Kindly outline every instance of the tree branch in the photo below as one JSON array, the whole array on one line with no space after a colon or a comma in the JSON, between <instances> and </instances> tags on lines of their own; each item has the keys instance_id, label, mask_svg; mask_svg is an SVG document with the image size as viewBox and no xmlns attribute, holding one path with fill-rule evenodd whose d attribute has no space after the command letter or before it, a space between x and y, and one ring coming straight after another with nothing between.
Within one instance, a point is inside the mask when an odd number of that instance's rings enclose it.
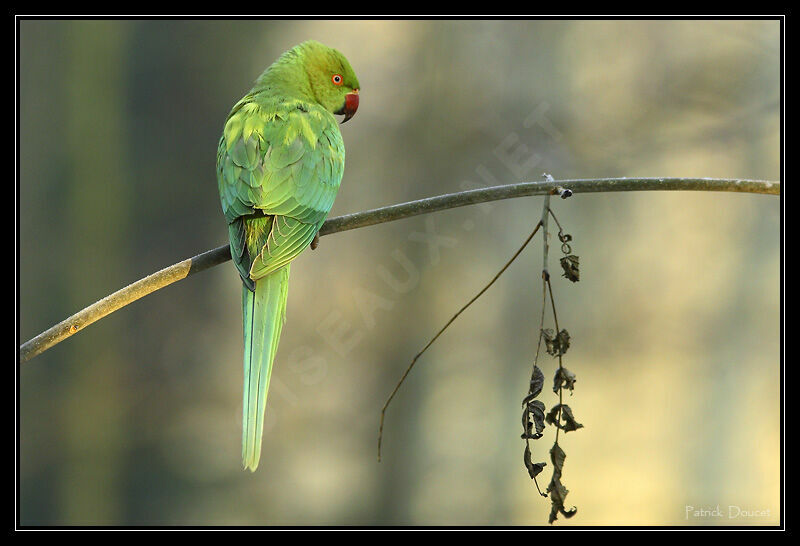
<instances>
[{"instance_id":1,"label":"tree branch","mask_svg":"<svg viewBox=\"0 0 800 546\"><path fill-rule=\"evenodd\" d=\"M468 205L526 196L558 194L566 188L577 194L590 193L632 191L717 191L780 195L781 182L753 180L693 178L610 178L535 182L529 182L484 188L443 195L342 216L327 220L319 232L321 236ZM224 245L163 269L131 284L87 307L20 346L20 363L24 363L96 321L153 292L180 280L230 260L229 245Z\"/></svg>"}]
</instances>

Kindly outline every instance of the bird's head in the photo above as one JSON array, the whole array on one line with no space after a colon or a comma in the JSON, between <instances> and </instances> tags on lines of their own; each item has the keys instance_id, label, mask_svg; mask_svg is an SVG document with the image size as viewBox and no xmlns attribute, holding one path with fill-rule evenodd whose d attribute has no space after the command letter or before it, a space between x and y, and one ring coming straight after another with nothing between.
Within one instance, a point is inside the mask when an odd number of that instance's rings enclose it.
<instances>
[{"instance_id":1,"label":"bird's head","mask_svg":"<svg viewBox=\"0 0 800 546\"><path fill-rule=\"evenodd\" d=\"M308 41L297 46L298 54L303 60L303 64L308 77L314 97L321 105L333 114L344 115L343 123L349 120L355 114L359 104L359 83L354 71L345 57L337 50L315 41Z\"/></svg>"}]
</instances>

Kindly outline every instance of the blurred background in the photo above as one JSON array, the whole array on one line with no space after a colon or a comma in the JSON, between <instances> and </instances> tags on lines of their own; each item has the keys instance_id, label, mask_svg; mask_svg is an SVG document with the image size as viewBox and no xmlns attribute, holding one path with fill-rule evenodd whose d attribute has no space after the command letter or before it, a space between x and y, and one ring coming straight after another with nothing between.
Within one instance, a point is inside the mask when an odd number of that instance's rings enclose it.
<instances>
[{"instance_id":1,"label":"blurred background","mask_svg":"<svg viewBox=\"0 0 800 546\"><path fill-rule=\"evenodd\" d=\"M228 242L215 179L216 146L228 111L266 67L289 47L312 37L346 54L362 84L359 114L341 130L348 150L345 177L331 216L481 186L540 179L545 171L558 179L626 176L780 178L780 31L778 21L46 21L22 20L19 26L19 343L115 290L170 264ZM537 239L500 280L449 329L418 363L387 412L382 463L375 462L380 408L410 361L436 331L498 271L539 220L542 198L532 197L463 208L324 237L318 250L301 255L292 269L288 313L271 385L261 466L251 475L240 462L242 355L240 279L230 262L141 299L23 365L19 370L20 524L33 525L546 525L550 502L538 496L523 464L520 415L536 346L541 299L541 239ZM775 525L780 518L780 226L778 197L741 194L643 192L579 195L552 204L582 264L579 284L553 277L559 322L573 337L563 364L578 375L574 395L566 399L584 428L559 437L567 457L562 478L577 515L556 525ZM553 428L532 445L535 461L548 461L539 485L548 485ZM558 362L545 355L543 401L549 408L558 401L549 386ZM551 268L562 254L554 236ZM692 513L719 507L722 517Z\"/></svg>"}]
</instances>

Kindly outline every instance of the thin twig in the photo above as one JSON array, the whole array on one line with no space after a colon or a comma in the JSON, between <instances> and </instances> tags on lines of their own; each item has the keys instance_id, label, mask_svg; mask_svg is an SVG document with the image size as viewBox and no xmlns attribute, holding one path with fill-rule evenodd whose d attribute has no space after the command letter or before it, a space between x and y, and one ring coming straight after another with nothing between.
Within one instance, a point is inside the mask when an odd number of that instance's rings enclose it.
<instances>
[{"instance_id":1,"label":"thin twig","mask_svg":"<svg viewBox=\"0 0 800 546\"><path fill-rule=\"evenodd\" d=\"M557 336L559 332L557 320L555 313L555 307L552 296L552 288L550 282L549 265L548 261L549 255L549 219L552 214L550 207L550 197L548 194L544 200L542 214L542 218L541 222L543 230L543 252L542 273L543 293L549 286L550 299L552 304L552 308L554 316L555 328L555 333ZM557 445L558 439L558 434L559 430L556 426L556 435L555 442ZM546 296L543 300L543 308L546 304ZM559 354L559 367L561 367L561 357ZM560 417L560 408L559 410L559 419ZM543 317L544 315L544 307L543 309Z\"/></svg>"},{"instance_id":2,"label":"thin twig","mask_svg":"<svg viewBox=\"0 0 800 546\"><path fill-rule=\"evenodd\" d=\"M563 229L555 214L553 210L548 207L549 213L558 226L559 230L559 233L563 233Z\"/></svg>"},{"instance_id":3,"label":"thin twig","mask_svg":"<svg viewBox=\"0 0 800 546\"><path fill-rule=\"evenodd\" d=\"M325 235L402 219L418 215L474 204L519 197L550 194L567 185L575 194L584 193L635 191L717 191L780 195L780 182L754 180L691 178L618 178L613 179L586 179L521 183L484 188L439 196L332 218L325 222L318 235ZM120 290L89 306L21 345L19 351L19 362L24 363L103 317L155 291L194 274L230 260L229 245L224 245L163 269Z\"/></svg>"},{"instance_id":4,"label":"thin twig","mask_svg":"<svg viewBox=\"0 0 800 546\"><path fill-rule=\"evenodd\" d=\"M542 298L540 320L538 331L538 338L536 351L534 359L530 382L528 383L533 384L534 378L538 363L543 336L544 321L546 306L546 286L544 282L542 284ZM539 494L544 497L547 497L547 494L543 494L538 484L538 480L534 476L533 480ZM530 451L530 439L526 436L525 440L526 442L526 448ZM542 225L541 220L538 225Z\"/></svg>"},{"instance_id":5,"label":"thin twig","mask_svg":"<svg viewBox=\"0 0 800 546\"><path fill-rule=\"evenodd\" d=\"M552 307L556 335L558 335L560 332L557 320L556 306L555 306L551 282L550 282L549 274L544 281L549 290L549 294ZM561 419L563 406L563 382L559 387L559 410L556 423L561 423ZM562 355L560 350L558 355L559 369L559 373L563 370ZM556 432L555 443L558 444L558 439L560 427L556 425Z\"/></svg>"},{"instance_id":6,"label":"thin twig","mask_svg":"<svg viewBox=\"0 0 800 546\"><path fill-rule=\"evenodd\" d=\"M542 214L540 223L543 229L543 258L542 275L544 279L549 279L549 268L548 263L549 247L549 243L548 239L549 235L548 225L549 227L550 203L550 196L548 193L544 199Z\"/></svg>"},{"instance_id":7,"label":"thin twig","mask_svg":"<svg viewBox=\"0 0 800 546\"><path fill-rule=\"evenodd\" d=\"M539 334L535 356L534 361L534 370L532 370L532 377L535 370L538 364L538 360L540 353L541 344L543 337L544 320L546 307L546 285L543 281L542 286L542 302L540 319L539 330Z\"/></svg>"},{"instance_id":8,"label":"thin twig","mask_svg":"<svg viewBox=\"0 0 800 546\"><path fill-rule=\"evenodd\" d=\"M523 244L493 278L467 303L458 311L448 321L413 359L385 403L381 412L378 441L378 462L381 462L381 450L385 413L393 398L417 361L422 355L457 318L463 312L494 284L494 283L506 270L515 260L533 238L541 226L541 222L539 222Z\"/></svg>"},{"instance_id":9,"label":"thin twig","mask_svg":"<svg viewBox=\"0 0 800 546\"><path fill-rule=\"evenodd\" d=\"M474 204L519 197L554 194L564 187L569 187L573 194L637 191L709 191L738 192L775 195L780 195L780 183L771 181L697 178L606 178L602 179L551 180L496 186L443 195L439 196L347 215L328 220L320 231L321 235L363 227L414 216Z\"/></svg>"}]
</instances>

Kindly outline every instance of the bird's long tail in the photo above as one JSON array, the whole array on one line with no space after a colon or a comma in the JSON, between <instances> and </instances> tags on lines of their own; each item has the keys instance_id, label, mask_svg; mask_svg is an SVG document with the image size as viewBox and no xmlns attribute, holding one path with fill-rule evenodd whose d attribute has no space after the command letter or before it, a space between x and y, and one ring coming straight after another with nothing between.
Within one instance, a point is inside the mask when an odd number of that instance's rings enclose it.
<instances>
[{"instance_id":1,"label":"bird's long tail","mask_svg":"<svg viewBox=\"0 0 800 546\"><path fill-rule=\"evenodd\" d=\"M289 264L281 269L256 281L254 293L243 286L244 364L243 419L242 455L245 468L255 471L258 465L261 451L264 417L272 367L285 317L286 303L288 290Z\"/></svg>"}]
</instances>

